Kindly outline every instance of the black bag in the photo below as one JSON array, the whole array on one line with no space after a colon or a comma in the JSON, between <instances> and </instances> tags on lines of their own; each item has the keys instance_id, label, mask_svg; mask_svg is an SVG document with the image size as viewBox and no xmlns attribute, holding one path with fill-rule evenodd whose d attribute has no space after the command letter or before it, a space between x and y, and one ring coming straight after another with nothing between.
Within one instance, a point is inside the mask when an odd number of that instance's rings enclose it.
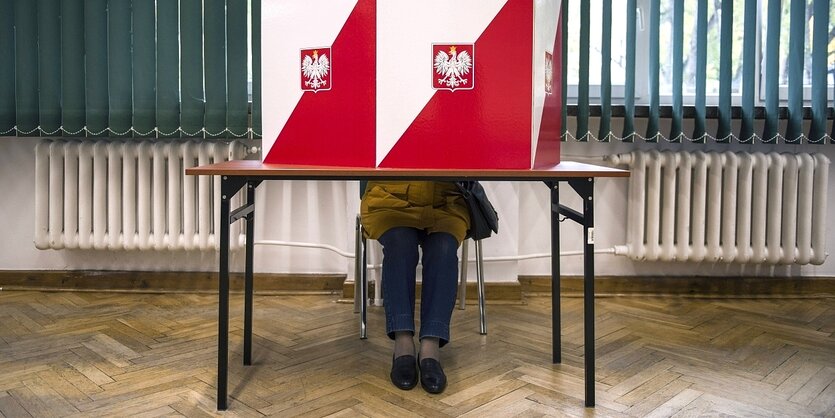
<instances>
[{"instance_id":1,"label":"black bag","mask_svg":"<svg viewBox=\"0 0 835 418\"><path fill-rule=\"evenodd\" d=\"M468 207L470 218L470 229L466 236L476 240L480 240L491 236L492 232L498 233L498 216L493 206L490 202L483 188L478 181L465 181L461 182L455 182Z\"/></svg>"}]
</instances>

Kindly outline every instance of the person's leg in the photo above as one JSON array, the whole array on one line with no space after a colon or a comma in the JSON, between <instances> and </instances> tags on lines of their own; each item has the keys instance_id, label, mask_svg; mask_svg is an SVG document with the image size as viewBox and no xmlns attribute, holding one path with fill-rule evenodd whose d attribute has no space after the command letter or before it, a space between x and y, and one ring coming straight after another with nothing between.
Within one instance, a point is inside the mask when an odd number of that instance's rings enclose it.
<instances>
[{"instance_id":1,"label":"person's leg","mask_svg":"<svg viewBox=\"0 0 835 418\"><path fill-rule=\"evenodd\" d=\"M382 288L386 318L386 331L389 337L395 340L394 355L398 357L405 355L414 355L413 335L415 330L414 321L416 269L418 258L418 247L422 232L414 228L402 227L397 227L388 230L377 240L383 245Z\"/></svg>"},{"instance_id":2,"label":"person's leg","mask_svg":"<svg viewBox=\"0 0 835 418\"><path fill-rule=\"evenodd\" d=\"M439 360L439 348L450 340L449 325L455 302L457 287L457 254L458 240L453 235L443 232L435 232L427 236L423 241L423 274L421 304L421 319L419 364L421 385L429 393L437 394L444 391L447 380Z\"/></svg>"},{"instance_id":3,"label":"person's leg","mask_svg":"<svg viewBox=\"0 0 835 418\"><path fill-rule=\"evenodd\" d=\"M444 232L436 232L428 235L422 243L423 255L422 261L423 271L421 302L420 359L430 358L438 359L438 349L449 341L450 336L449 325L456 298L458 261L457 250L459 244L457 239L452 235Z\"/></svg>"},{"instance_id":4,"label":"person's leg","mask_svg":"<svg viewBox=\"0 0 835 418\"><path fill-rule=\"evenodd\" d=\"M418 246L423 232L413 228L400 227L388 230L378 240L383 246L383 272L382 287L386 317L386 331L389 337L394 339L394 350L390 375L392 383L397 387L404 390L412 389L417 383L418 379L413 339L414 333L415 280L418 257Z\"/></svg>"}]
</instances>

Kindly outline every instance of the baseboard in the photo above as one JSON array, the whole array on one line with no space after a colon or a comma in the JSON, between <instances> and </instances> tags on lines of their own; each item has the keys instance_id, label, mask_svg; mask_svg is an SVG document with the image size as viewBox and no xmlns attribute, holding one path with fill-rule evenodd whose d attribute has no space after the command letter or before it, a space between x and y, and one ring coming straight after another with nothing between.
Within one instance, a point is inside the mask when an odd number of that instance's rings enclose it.
<instances>
[{"instance_id":1,"label":"baseboard","mask_svg":"<svg viewBox=\"0 0 835 418\"><path fill-rule=\"evenodd\" d=\"M163 292L216 293L218 286L218 274L214 272L158 272L136 271L51 271L0 271L0 289L12 290L75 291ZM332 274L255 274L253 280L255 292L261 294L304 294L308 293L321 294L340 294L346 275ZM242 292L244 287L244 274L233 272L230 276L230 290L234 292Z\"/></svg>"},{"instance_id":2,"label":"baseboard","mask_svg":"<svg viewBox=\"0 0 835 418\"><path fill-rule=\"evenodd\" d=\"M800 277L779 278L767 277L599 277L595 278L595 294L599 296L626 295L653 296L730 297L835 297L835 277L804 278ZM217 289L217 272L83 271L50 271L0 271L0 290L89 291L215 293ZM254 287L257 294L328 294L341 295L344 300L353 300L354 282L345 280L346 276L338 274L271 274L262 273L254 275ZM492 303L518 303L527 295L548 295L551 291L551 276L520 276L516 282L485 282L486 299ZM560 281L561 295L567 297L580 297L583 292L583 278L575 276L563 276ZM233 292L242 292L244 279L242 273L231 273L230 288ZM474 304L477 300L476 282L468 282L467 287L467 301ZM369 294L374 295L373 282Z\"/></svg>"},{"instance_id":3,"label":"baseboard","mask_svg":"<svg viewBox=\"0 0 835 418\"><path fill-rule=\"evenodd\" d=\"M673 277L665 276L653 277L597 276L594 282L596 296L635 295L656 296L723 297L835 297L835 277L716 277L712 276L690 277ZM519 280L523 294L551 294L551 276L520 276ZM570 297L583 296L583 278L576 276L563 276L560 281L561 295Z\"/></svg>"},{"instance_id":4,"label":"baseboard","mask_svg":"<svg viewBox=\"0 0 835 418\"><path fill-rule=\"evenodd\" d=\"M631 296L664 296L729 298L754 297L835 297L835 277L797 278L718 277L599 277L595 278L595 295L600 297L626 295ZM514 303L522 301L525 296L551 295L551 276L519 276L518 282L485 282L485 294L490 303ZM560 281L560 292L562 297L583 297L583 278L579 276L563 276ZM467 303L476 303L477 299L476 283L468 282L467 289ZM346 281L343 287L343 300L353 300L354 283ZM370 286L369 294L373 296L374 282Z\"/></svg>"}]
</instances>

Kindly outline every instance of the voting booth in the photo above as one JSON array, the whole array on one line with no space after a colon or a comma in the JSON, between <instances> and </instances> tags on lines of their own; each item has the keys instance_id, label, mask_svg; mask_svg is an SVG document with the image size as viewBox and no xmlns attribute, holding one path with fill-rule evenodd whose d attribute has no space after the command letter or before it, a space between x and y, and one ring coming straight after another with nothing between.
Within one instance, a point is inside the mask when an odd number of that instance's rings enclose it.
<instances>
[{"instance_id":1,"label":"voting booth","mask_svg":"<svg viewBox=\"0 0 835 418\"><path fill-rule=\"evenodd\" d=\"M550 166L559 163L561 97L560 0L421 0L399 1L354 0L268 0L262 3L262 66L263 126L262 158L265 163L359 167L523 169Z\"/></svg>"}]
</instances>

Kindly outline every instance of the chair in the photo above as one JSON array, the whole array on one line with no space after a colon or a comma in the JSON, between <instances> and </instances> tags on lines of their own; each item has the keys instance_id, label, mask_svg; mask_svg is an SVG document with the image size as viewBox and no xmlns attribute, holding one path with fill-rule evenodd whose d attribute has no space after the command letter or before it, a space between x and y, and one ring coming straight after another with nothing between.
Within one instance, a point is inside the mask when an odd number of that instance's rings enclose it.
<instances>
[{"instance_id":1,"label":"chair","mask_svg":"<svg viewBox=\"0 0 835 418\"><path fill-rule=\"evenodd\" d=\"M367 314L368 292L367 251L367 239L364 237L360 214L356 216L355 246L355 276L354 311L360 313L360 339L367 339ZM487 334L485 306L484 273L481 240L475 240L478 303L479 307L479 332L482 336ZM462 242L462 249L458 295L459 299L459 309L464 310L466 306L466 290L468 266L468 238ZM362 181L360 185L360 194L362 195L366 182Z\"/></svg>"}]
</instances>

